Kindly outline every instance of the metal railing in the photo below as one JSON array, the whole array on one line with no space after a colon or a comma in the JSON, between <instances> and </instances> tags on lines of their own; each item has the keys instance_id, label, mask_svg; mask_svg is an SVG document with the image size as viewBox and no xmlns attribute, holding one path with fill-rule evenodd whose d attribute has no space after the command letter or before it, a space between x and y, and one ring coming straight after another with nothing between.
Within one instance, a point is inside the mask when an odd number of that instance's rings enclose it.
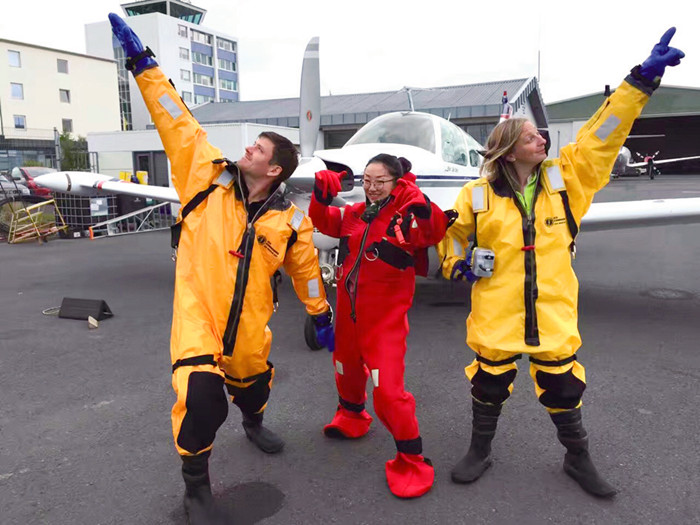
<instances>
[{"instance_id":1,"label":"metal railing","mask_svg":"<svg viewBox=\"0 0 700 525\"><path fill-rule=\"evenodd\" d=\"M176 221L170 210L171 203L164 202L129 213L106 221L101 222L89 227L90 237L92 240L105 237L138 233L168 229Z\"/></svg>"}]
</instances>

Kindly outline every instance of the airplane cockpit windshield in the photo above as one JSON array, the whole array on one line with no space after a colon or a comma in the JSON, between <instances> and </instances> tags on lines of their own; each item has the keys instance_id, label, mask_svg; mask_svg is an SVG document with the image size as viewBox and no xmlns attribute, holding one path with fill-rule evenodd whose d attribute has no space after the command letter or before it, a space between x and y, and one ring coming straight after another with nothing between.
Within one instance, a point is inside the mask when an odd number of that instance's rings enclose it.
<instances>
[{"instance_id":1,"label":"airplane cockpit windshield","mask_svg":"<svg viewBox=\"0 0 700 525\"><path fill-rule=\"evenodd\" d=\"M346 146L361 144L386 143L412 145L428 151L432 153L436 153L435 129L433 120L429 116L412 113L402 113L372 120L362 128L347 142Z\"/></svg>"}]
</instances>

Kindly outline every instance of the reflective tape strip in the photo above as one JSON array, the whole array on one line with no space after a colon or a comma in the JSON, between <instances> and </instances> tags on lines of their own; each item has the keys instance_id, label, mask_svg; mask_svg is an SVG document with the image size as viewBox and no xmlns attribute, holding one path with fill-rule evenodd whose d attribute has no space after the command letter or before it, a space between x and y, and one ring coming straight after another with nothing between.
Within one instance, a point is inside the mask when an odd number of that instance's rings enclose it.
<instances>
[{"instance_id":1,"label":"reflective tape strip","mask_svg":"<svg viewBox=\"0 0 700 525\"><path fill-rule=\"evenodd\" d=\"M461 244L458 240L453 238L453 247L454 255L459 257L462 258L464 257L464 253L463 248Z\"/></svg>"},{"instance_id":2,"label":"reflective tape strip","mask_svg":"<svg viewBox=\"0 0 700 525\"><path fill-rule=\"evenodd\" d=\"M606 141L609 136L618 126L622 120L613 114L610 114L600 127L596 130L595 135L602 141Z\"/></svg>"},{"instance_id":3,"label":"reflective tape strip","mask_svg":"<svg viewBox=\"0 0 700 525\"><path fill-rule=\"evenodd\" d=\"M485 190L483 186L474 186L472 189L472 207L474 212L478 212L485 211Z\"/></svg>"},{"instance_id":4,"label":"reflective tape strip","mask_svg":"<svg viewBox=\"0 0 700 525\"><path fill-rule=\"evenodd\" d=\"M378 388L379 384L379 369L372 369L371 372L372 380L375 387L376 388Z\"/></svg>"},{"instance_id":5,"label":"reflective tape strip","mask_svg":"<svg viewBox=\"0 0 700 525\"><path fill-rule=\"evenodd\" d=\"M304 213L300 210L299 209L295 209L294 214L292 218L290 223L291 227L295 230L299 230L298 229L302 222L304 217Z\"/></svg>"},{"instance_id":6,"label":"reflective tape strip","mask_svg":"<svg viewBox=\"0 0 700 525\"><path fill-rule=\"evenodd\" d=\"M565 188L562 176L558 165L553 165L546 168L546 174L549 180L550 185L553 191L561 191Z\"/></svg>"},{"instance_id":7,"label":"reflective tape strip","mask_svg":"<svg viewBox=\"0 0 700 525\"><path fill-rule=\"evenodd\" d=\"M318 279L312 279L307 282L308 292L308 298L316 298L320 297L320 288Z\"/></svg>"},{"instance_id":8,"label":"reflective tape strip","mask_svg":"<svg viewBox=\"0 0 700 525\"><path fill-rule=\"evenodd\" d=\"M229 170L224 170L219 176L215 182L215 184L219 185L220 186L226 186L230 184L232 182L233 178L233 174L228 171Z\"/></svg>"},{"instance_id":9,"label":"reflective tape strip","mask_svg":"<svg viewBox=\"0 0 700 525\"><path fill-rule=\"evenodd\" d=\"M342 362L338 361L336 361L336 370L339 375L343 375L344 374L343 370L343 366Z\"/></svg>"},{"instance_id":10,"label":"reflective tape strip","mask_svg":"<svg viewBox=\"0 0 700 525\"><path fill-rule=\"evenodd\" d=\"M168 113L173 120L177 118L182 115L182 111L178 105L171 97L169 93L165 93L157 100L161 105Z\"/></svg>"}]
</instances>

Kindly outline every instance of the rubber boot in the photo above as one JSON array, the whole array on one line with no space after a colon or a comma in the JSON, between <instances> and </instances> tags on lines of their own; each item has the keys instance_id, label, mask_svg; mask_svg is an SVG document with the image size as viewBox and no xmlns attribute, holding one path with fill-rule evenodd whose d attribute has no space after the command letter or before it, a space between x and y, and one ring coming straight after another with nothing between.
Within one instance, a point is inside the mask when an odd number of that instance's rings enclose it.
<instances>
[{"instance_id":1,"label":"rubber boot","mask_svg":"<svg viewBox=\"0 0 700 525\"><path fill-rule=\"evenodd\" d=\"M343 439L357 439L367 434L373 419L369 413L364 409L360 412L351 411L339 405L335 415L330 424L324 426L323 432L328 438Z\"/></svg>"},{"instance_id":2,"label":"rubber boot","mask_svg":"<svg viewBox=\"0 0 700 525\"><path fill-rule=\"evenodd\" d=\"M251 414L243 413L243 419L242 424L248 439L254 443L259 449L268 454L274 454L280 452L284 447L285 443L280 437L266 427L262 425L263 417L263 413Z\"/></svg>"},{"instance_id":3,"label":"rubber boot","mask_svg":"<svg viewBox=\"0 0 700 525\"><path fill-rule=\"evenodd\" d=\"M208 462L210 451L194 456L181 456L183 462L182 467L182 473L185 484L184 506L188 521L191 525L210 524L226 524L224 516L216 504L212 495L208 467Z\"/></svg>"},{"instance_id":4,"label":"rubber boot","mask_svg":"<svg viewBox=\"0 0 700 525\"><path fill-rule=\"evenodd\" d=\"M470 483L476 481L492 463L491 456L491 444L497 428L497 422L501 412L502 405L496 405L486 404L472 398L472 410L473 414L471 442L467 453L455 466L451 472L451 480L456 483Z\"/></svg>"},{"instance_id":5,"label":"rubber boot","mask_svg":"<svg viewBox=\"0 0 700 525\"><path fill-rule=\"evenodd\" d=\"M591 460L588 450L588 435L582 424L581 410L579 408L549 415L558 429L558 439L567 449L562 469L571 477L587 492L597 497L604 498L612 498L618 491L601 478Z\"/></svg>"},{"instance_id":6,"label":"rubber boot","mask_svg":"<svg viewBox=\"0 0 700 525\"><path fill-rule=\"evenodd\" d=\"M434 481L434 470L431 461L420 454L412 454L397 452L395 459L386 462L385 467L386 478L390 491L396 496L400 498L414 498L422 496L430 490Z\"/></svg>"}]
</instances>

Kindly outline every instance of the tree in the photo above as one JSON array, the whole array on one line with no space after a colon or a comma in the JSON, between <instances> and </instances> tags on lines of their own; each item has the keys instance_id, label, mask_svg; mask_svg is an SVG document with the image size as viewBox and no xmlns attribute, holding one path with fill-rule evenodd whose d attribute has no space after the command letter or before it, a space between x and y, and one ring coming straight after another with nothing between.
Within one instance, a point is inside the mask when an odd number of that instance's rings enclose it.
<instances>
[{"instance_id":1,"label":"tree","mask_svg":"<svg viewBox=\"0 0 700 525\"><path fill-rule=\"evenodd\" d=\"M70 171L89 171L90 168L87 144L85 137L78 136L75 140L69 132L64 132L59 137L61 152L61 170Z\"/></svg>"}]
</instances>

